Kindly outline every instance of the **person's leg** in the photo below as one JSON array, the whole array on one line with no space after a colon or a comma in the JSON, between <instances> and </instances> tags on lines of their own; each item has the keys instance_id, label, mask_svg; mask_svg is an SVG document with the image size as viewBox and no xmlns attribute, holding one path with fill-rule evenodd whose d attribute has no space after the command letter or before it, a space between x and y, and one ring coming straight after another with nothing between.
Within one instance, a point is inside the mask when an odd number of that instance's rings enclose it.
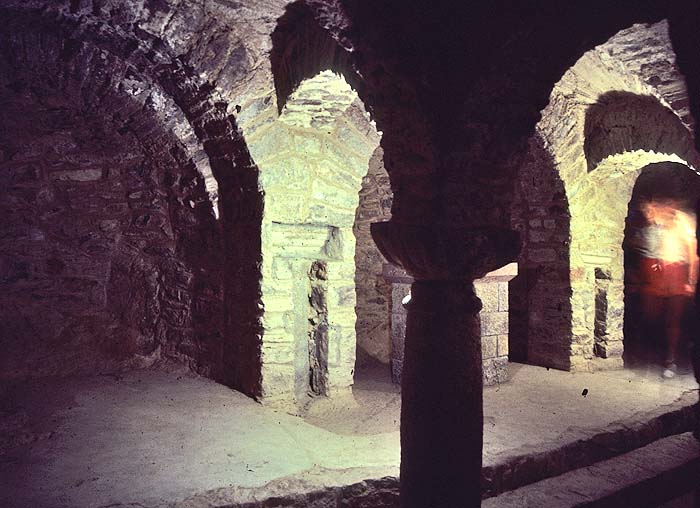
<instances>
[{"instance_id":1,"label":"person's leg","mask_svg":"<svg viewBox=\"0 0 700 508\"><path fill-rule=\"evenodd\" d=\"M662 282L665 305L665 329L666 339L665 344L664 377L671 377L675 376L680 340L683 315L688 295L689 265L685 263L669 263L663 265L663 278Z\"/></svg>"},{"instance_id":2,"label":"person's leg","mask_svg":"<svg viewBox=\"0 0 700 508\"><path fill-rule=\"evenodd\" d=\"M698 335L698 330L700 330L700 307L698 299L698 294L696 291L695 308L696 325L692 339L691 359L696 381L700 385L700 338ZM693 435L700 441L700 399L697 404L696 419L696 427ZM700 487L695 495L700 502Z\"/></svg>"},{"instance_id":3,"label":"person's leg","mask_svg":"<svg viewBox=\"0 0 700 508\"><path fill-rule=\"evenodd\" d=\"M692 354L692 361L696 380L699 385L700 383L700 338L695 337ZM697 404L696 419L696 427L694 432L694 436L700 441L700 399ZM697 494L700 496L700 489Z\"/></svg>"},{"instance_id":4,"label":"person's leg","mask_svg":"<svg viewBox=\"0 0 700 508\"><path fill-rule=\"evenodd\" d=\"M685 305L685 297L680 295L675 295L666 298L666 307L665 305L666 318L665 322L666 326L666 351L664 377L674 377L676 370L676 365L681 333L681 322Z\"/></svg>"},{"instance_id":5,"label":"person's leg","mask_svg":"<svg viewBox=\"0 0 700 508\"><path fill-rule=\"evenodd\" d=\"M661 326L659 322L662 315L664 304L663 299L652 292L647 290L643 290L640 295L640 299L642 314L642 332L643 342L642 357L645 362L657 363L657 344L664 338L659 336L665 327L665 322Z\"/></svg>"}]
</instances>

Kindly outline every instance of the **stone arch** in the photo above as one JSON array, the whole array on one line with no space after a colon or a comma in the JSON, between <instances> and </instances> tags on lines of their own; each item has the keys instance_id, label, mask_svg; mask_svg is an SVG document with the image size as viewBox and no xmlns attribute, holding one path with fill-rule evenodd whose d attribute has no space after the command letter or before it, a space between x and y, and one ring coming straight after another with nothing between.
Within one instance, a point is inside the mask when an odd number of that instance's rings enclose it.
<instances>
[{"instance_id":1,"label":"stone arch","mask_svg":"<svg viewBox=\"0 0 700 508\"><path fill-rule=\"evenodd\" d=\"M379 136L357 95L344 79L329 71L324 71L300 84L290 96L277 120L256 130L248 136L248 144L260 170L260 184L265 196L265 208L262 227L262 297L264 330L262 352L263 395L269 401L289 401L290 396L300 404L304 404L309 395L337 395L348 391L353 382L356 343L355 318L355 236L353 231L362 179L367 173L370 159L379 142Z\"/></svg>"},{"instance_id":2,"label":"stone arch","mask_svg":"<svg viewBox=\"0 0 700 508\"><path fill-rule=\"evenodd\" d=\"M164 363L181 363L204 375L219 376L218 361L223 333L223 289L220 285L221 239L212 202L217 187L208 187L191 154L193 149L168 131L174 129L187 133L183 115L175 116L161 90L138 71L109 52L65 36L58 27L15 25L12 18L0 29L2 78L0 87L4 111L9 112L2 129L3 200L6 217L2 245L4 298L9 299L3 307L4 351L3 376L18 377L96 372ZM171 117L171 123L163 125L160 115Z\"/></svg>"},{"instance_id":3,"label":"stone arch","mask_svg":"<svg viewBox=\"0 0 700 508\"><path fill-rule=\"evenodd\" d=\"M180 135L183 151L207 179L208 167L215 178L208 178L207 188L218 200L218 210L222 213L217 226L222 230L223 254L221 277L224 295L223 312L224 329L218 341L219 349L211 376L254 397L260 394L260 375L255 366L259 359L260 338L259 277L258 265L260 256L259 239L262 199L258 189L257 170L251 159L233 116L227 113L227 104L219 99L212 85L195 76L192 70L170 54L170 49L163 41L143 31L137 36L132 33L101 22L99 17L89 14L78 16L70 10L34 10L29 7L2 9L8 34L21 33L22 26L29 30L58 31L71 43L54 48L42 47L41 52L51 52L61 47L69 53L85 44L93 46L111 58L122 61L136 75L155 85L153 94L142 94L150 99L146 106L155 110L156 123ZM126 80L120 85L127 94L132 86L138 91L139 85ZM206 306L202 306L201 313L207 313Z\"/></svg>"},{"instance_id":4,"label":"stone arch","mask_svg":"<svg viewBox=\"0 0 700 508\"><path fill-rule=\"evenodd\" d=\"M658 98L651 96L642 96L627 92L610 91L601 95L596 102L589 107L586 113L584 131L584 151L589 172L596 168L605 157L626 152L638 150L660 153L676 154L686 160L692 160L694 148L687 129L672 110L660 102Z\"/></svg>"},{"instance_id":5,"label":"stone arch","mask_svg":"<svg viewBox=\"0 0 700 508\"><path fill-rule=\"evenodd\" d=\"M344 75L346 79L358 93L362 85L354 72L348 51L335 40L329 30L323 28L306 2L298 1L288 5L283 16L279 18L276 28L272 35L273 49L270 55L271 66L277 99L277 110L281 113L289 97L304 80L313 78L321 72L328 70Z\"/></svg>"},{"instance_id":6,"label":"stone arch","mask_svg":"<svg viewBox=\"0 0 700 508\"><path fill-rule=\"evenodd\" d=\"M674 162L687 167L688 163L674 154L660 154L639 150L606 157L591 174L591 178L579 186L576 196L570 198L571 223L572 323L572 343L577 345L577 350L572 349L572 359L577 356L581 359L606 359L605 363L596 360L597 367L612 367L621 366L623 350L624 280L623 246L625 221L634 184L643 168L651 164L663 162Z\"/></svg>"},{"instance_id":7,"label":"stone arch","mask_svg":"<svg viewBox=\"0 0 700 508\"><path fill-rule=\"evenodd\" d=\"M666 161L683 161L691 167L698 165L687 123L692 121L686 109L674 110L653 83L660 83L642 72L631 72L626 66L631 57L619 49L629 47L630 30L643 30L667 41L663 51L670 49L665 21L655 25L626 29L582 56L555 86L531 144L530 152L537 160L542 172L554 184L547 188L562 202L552 208L558 217L550 217L548 232L535 216L542 207L537 202L526 205L530 219L519 218L515 222L530 243L520 256L521 273L530 274L532 281L519 280L528 311L520 308L520 336L525 338L528 361L553 367L576 370L620 365L622 349L622 305L623 299L622 238L626 208L636 174L647 163ZM607 324L597 330L606 330L605 340L594 341L596 293L602 294L604 288L607 302L617 302L607 308ZM562 310L570 319L555 318L556 326L540 326L544 316L560 316ZM684 103L676 86L670 99L681 108ZM649 129L646 124L651 114L663 128ZM561 287L555 302L545 287ZM526 170L520 177L542 178ZM650 60L663 60L661 55L652 54ZM543 148L539 155L532 148L533 144ZM670 94L671 87L661 89Z\"/></svg>"},{"instance_id":8,"label":"stone arch","mask_svg":"<svg viewBox=\"0 0 700 508\"><path fill-rule=\"evenodd\" d=\"M92 62L78 59L86 47L98 49L101 53L95 60L101 64L109 57L116 66L120 82L116 85L116 77L111 80L106 70L102 69L103 75L93 78L102 80L101 86L119 86L120 91L132 97L133 101L149 108L151 112L164 127L172 131L195 164L205 181L207 191L217 213L216 206L219 190L206 153L187 116L186 111L171 93L170 87L179 80L188 81L185 76L170 76L170 80L164 80L151 69L158 63L163 64L153 52L153 48L159 46L156 40L140 40L132 34L117 34L116 30L110 30L103 27L98 32L99 23L96 19L85 20L83 25L74 18L60 16L50 12L41 13L30 9L25 10L8 8L2 10L7 23L3 31L11 38L24 31L34 34L40 40L43 30L61 40L58 48L50 48L38 41L35 55L24 54L22 65L39 66L46 63L53 65L58 80L79 80L83 68ZM164 47L159 50L168 53ZM168 56L158 55L164 59ZM146 54L150 60L145 59Z\"/></svg>"},{"instance_id":9,"label":"stone arch","mask_svg":"<svg viewBox=\"0 0 700 508\"><path fill-rule=\"evenodd\" d=\"M624 360L626 366L642 366L647 367L650 362L659 365L665 360L664 341L665 329L654 328L661 323L655 323L646 316L642 304L640 263L641 259L640 246L642 229L645 225L643 205L651 199L662 200L671 200L684 211L694 214L694 208L700 196L700 177L686 165L674 162L648 164L640 172L634 183L625 224L623 249L624 253ZM694 320L682 319L682 335L691 336L698 333ZM682 348L678 360L685 360Z\"/></svg>"},{"instance_id":10,"label":"stone arch","mask_svg":"<svg viewBox=\"0 0 700 508\"><path fill-rule=\"evenodd\" d=\"M343 76L357 94L382 135L381 144L384 154L384 165L390 177L393 196L392 215L406 222L423 223L437 208L436 198L437 186L434 164L435 153L425 107L420 102L414 81L415 76L401 67L401 63L384 55L377 54L377 33L362 37L350 30L354 22L362 23L359 18L368 17L365 22L375 22L373 6L355 6L300 0L287 5L272 36L271 64L280 111L287 97L303 79L310 78L325 70L331 70Z\"/></svg>"},{"instance_id":11,"label":"stone arch","mask_svg":"<svg viewBox=\"0 0 700 508\"><path fill-rule=\"evenodd\" d=\"M691 134L675 112L657 98L626 93L612 92L601 95L586 111L584 150L590 176L578 182L574 192L569 193L571 219L572 321L572 344L578 344L579 359L590 357L596 367L608 368L622 365L622 357L624 350L624 257L622 249L628 204L632 197L633 186L643 168L654 163L673 162L692 169L698 165L698 155L693 146ZM578 351L572 350L572 359ZM610 194L618 199L609 199Z\"/></svg>"}]
</instances>

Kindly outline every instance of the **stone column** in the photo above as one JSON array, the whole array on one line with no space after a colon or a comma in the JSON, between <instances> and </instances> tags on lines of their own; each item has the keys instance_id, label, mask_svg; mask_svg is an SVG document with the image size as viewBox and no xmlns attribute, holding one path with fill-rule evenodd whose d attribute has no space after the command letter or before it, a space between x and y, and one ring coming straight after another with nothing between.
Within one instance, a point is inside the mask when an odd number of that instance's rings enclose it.
<instances>
[{"instance_id":1,"label":"stone column","mask_svg":"<svg viewBox=\"0 0 700 508\"><path fill-rule=\"evenodd\" d=\"M411 289L412 297L408 310L402 383L401 436L401 468L400 491L402 508L467 508L480 507L483 428L482 377L479 313L481 303L474 293L474 280L514 259L517 249L517 234L508 230L454 228L443 226L419 226L384 222L372 225L372 235L380 250L387 260L400 265L415 279Z\"/></svg>"}]
</instances>

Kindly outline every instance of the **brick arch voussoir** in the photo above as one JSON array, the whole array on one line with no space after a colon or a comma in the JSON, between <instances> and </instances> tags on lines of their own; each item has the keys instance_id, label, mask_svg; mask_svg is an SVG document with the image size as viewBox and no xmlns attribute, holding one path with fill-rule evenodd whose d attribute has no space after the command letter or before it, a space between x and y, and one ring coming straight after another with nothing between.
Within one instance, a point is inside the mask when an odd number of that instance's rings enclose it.
<instances>
[{"instance_id":1,"label":"brick arch voussoir","mask_svg":"<svg viewBox=\"0 0 700 508\"><path fill-rule=\"evenodd\" d=\"M655 97L638 95L627 92L608 92L600 97L596 103L588 107L585 118L584 135L584 151L589 172L594 170L602 160L608 157L627 152L640 150L658 153L675 154L696 167L698 162L698 154L694 149L691 134L672 110L666 107Z\"/></svg>"},{"instance_id":2,"label":"brick arch voussoir","mask_svg":"<svg viewBox=\"0 0 700 508\"><path fill-rule=\"evenodd\" d=\"M329 30L322 27L311 9L301 0L288 5L283 16L278 19L277 25L272 35L272 48L270 59L277 100L278 113L282 111L289 97L304 80L312 78L323 71L330 70L343 76L358 94L364 103L364 85L354 70L350 53L340 45Z\"/></svg>"},{"instance_id":3,"label":"brick arch voussoir","mask_svg":"<svg viewBox=\"0 0 700 508\"><path fill-rule=\"evenodd\" d=\"M135 27L132 33L106 24L98 18L83 15L79 17L60 11L42 11L35 9L14 9L1 9L4 19L18 27L23 25L39 31L43 28L51 30L59 29L67 41L75 47L86 42L113 55L159 88L173 103L190 124L208 156L212 159L228 158L240 167L253 165L243 138L239 133L235 115L226 112L227 106L218 96L212 83L203 81L196 76L194 70L172 54L164 41Z\"/></svg>"}]
</instances>

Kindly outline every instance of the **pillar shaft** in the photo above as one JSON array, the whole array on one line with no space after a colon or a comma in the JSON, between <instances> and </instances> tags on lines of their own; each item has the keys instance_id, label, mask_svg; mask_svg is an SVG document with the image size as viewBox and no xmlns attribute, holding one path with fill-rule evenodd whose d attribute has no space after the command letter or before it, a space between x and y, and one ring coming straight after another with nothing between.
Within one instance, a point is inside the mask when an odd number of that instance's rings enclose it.
<instances>
[{"instance_id":1,"label":"pillar shaft","mask_svg":"<svg viewBox=\"0 0 700 508\"><path fill-rule=\"evenodd\" d=\"M465 281L416 281L412 287L412 297L408 312L402 385L401 432L401 508L467 508L480 506L480 481L482 461L483 410L482 405L482 365L478 313L481 304L474 293L473 283Z\"/></svg>"},{"instance_id":2,"label":"pillar shaft","mask_svg":"<svg viewBox=\"0 0 700 508\"><path fill-rule=\"evenodd\" d=\"M402 508L474 508L480 506L483 429L481 340L478 313L482 305L474 291L473 281L513 260L518 250L518 235L512 231L503 229L413 225L390 222L371 224L372 237L387 260L403 267L415 280L412 286L412 297L408 309L402 382L400 500Z\"/></svg>"}]
</instances>

